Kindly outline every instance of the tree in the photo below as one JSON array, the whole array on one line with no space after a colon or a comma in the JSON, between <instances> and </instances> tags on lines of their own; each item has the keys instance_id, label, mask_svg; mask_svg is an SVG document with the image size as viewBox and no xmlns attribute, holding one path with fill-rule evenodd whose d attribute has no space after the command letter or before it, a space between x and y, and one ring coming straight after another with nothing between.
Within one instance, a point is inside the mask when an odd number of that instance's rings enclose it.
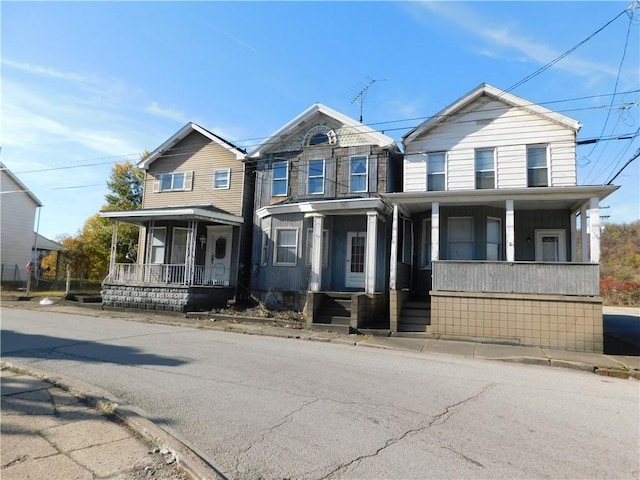
<instances>
[{"instance_id":1,"label":"tree","mask_svg":"<svg viewBox=\"0 0 640 480\"><path fill-rule=\"evenodd\" d=\"M71 264L74 278L99 280L105 277L108 272L114 222L101 216L97 213L86 220L82 228L73 236L62 237L59 241L66 249L61 256L61 265ZM102 211L133 210L141 208L144 182L144 172L130 162L114 163L107 185L109 191L105 196L106 204L102 206ZM116 263L123 263L136 258L139 229L136 225L120 223L118 227L118 239L116 247ZM143 159L150 154L146 152L140 157Z\"/></svg>"}]
</instances>

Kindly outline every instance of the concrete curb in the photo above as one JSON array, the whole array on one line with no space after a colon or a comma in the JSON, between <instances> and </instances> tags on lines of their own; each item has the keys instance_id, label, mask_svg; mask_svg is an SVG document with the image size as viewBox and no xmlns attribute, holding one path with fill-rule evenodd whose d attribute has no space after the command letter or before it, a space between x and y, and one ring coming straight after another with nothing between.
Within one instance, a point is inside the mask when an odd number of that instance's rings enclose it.
<instances>
[{"instance_id":1,"label":"concrete curb","mask_svg":"<svg viewBox=\"0 0 640 480\"><path fill-rule=\"evenodd\" d=\"M171 452L181 470L195 480L227 480L225 476L214 467L209 465L188 447L169 433L156 425L145 417L143 413L134 407L120 404L118 400L109 393L86 383L58 374L52 374L46 371L5 361L0 361L0 367L31 376L64 390L106 416L114 417L120 423L126 426L142 438L160 448L166 448Z\"/></svg>"}]
</instances>

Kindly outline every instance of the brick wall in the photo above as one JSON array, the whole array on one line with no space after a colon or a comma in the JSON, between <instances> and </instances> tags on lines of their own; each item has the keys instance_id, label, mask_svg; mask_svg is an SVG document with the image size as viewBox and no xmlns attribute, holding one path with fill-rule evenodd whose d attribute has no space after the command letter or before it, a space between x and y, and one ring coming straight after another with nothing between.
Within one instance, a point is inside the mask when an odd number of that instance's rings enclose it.
<instances>
[{"instance_id":1,"label":"brick wall","mask_svg":"<svg viewBox=\"0 0 640 480\"><path fill-rule=\"evenodd\" d=\"M603 332L602 299L598 297L579 297L544 295L526 295L431 291L431 333L450 336L473 337L484 337L515 342L524 345L564 350L603 353Z\"/></svg>"}]
</instances>

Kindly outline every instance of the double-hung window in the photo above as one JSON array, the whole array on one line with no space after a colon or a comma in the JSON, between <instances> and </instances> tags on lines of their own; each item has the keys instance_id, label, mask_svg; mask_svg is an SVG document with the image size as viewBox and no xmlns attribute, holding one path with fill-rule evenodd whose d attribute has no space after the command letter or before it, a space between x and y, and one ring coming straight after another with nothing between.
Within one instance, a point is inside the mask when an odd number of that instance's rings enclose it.
<instances>
[{"instance_id":1,"label":"double-hung window","mask_svg":"<svg viewBox=\"0 0 640 480\"><path fill-rule=\"evenodd\" d=\"M354 156L350 158L350 192L365 192L369 189L367 187L368 179L368 156Z\"/></svg>"},{"instance_id":2,"label":"double-hung window","mask_svg":"<svg viewBox=\"0 0 640 480\"><path fill-rule=\"evenodd\" d=\"M308 163L308 194L324 194L324 189L325 160L323 159L311 159Z\"/></svg>"},{"instance_id":3,"label":"double-hung window","mask_svg":"<svg viewBox=\"0 0 640 480\"><path fill-rule=\"evenodd\" d=\"M428 269L432 268L431 255L432 246L431 235L432 234L431 227L431 219L424 219L422 225L422 236L421 269Z\"/></svg>"},{"instance_id":4,"label":"double-hung window","mask_svg":"<svg viewBox=\"0 0 640 480\"><path fill-rule=\"evenodd\" d=\"M272 196L287 196L289 173L288 162L275 162L272 166Z\"/></svg>"},{"instance_id":5,"label":"double-hung window","mask_svg":"<svg viewBox=\"0 0 640 480\"><path fill-rule=\"evenodd\" d=\"M427 191L445 191L445 163L446 155L443 151L438 153L430 153L427 157Z\"/></svg>"},{"instance_id":6,"label":"double-hung window","mask_svg":"<svg viewBox=\"0 0 640 480\"><path fill-rule=\"evenodd\" d=\"M311 265L312 256L313 248L313 231L312 227L307 229L306 246L306 258L305 262L307 265ZM328 265L328 248L329 244L328 235L328 230L322 230L322 266L325 267Z\"/></svg>"},{"instance_id":7,"label":"double-hung window","mask_svg":"<svg viewBox=\"0 0 640 480\"><path fill-rule=\"evenodd\" d=\"M473 260L474 235L473 228L473 217L450 217L448 220L448 238L449 260Z\"/></svg>"},{"instance_id":8,"label":"double-hung window","mask_svg":"<svg viewBox=\"0 0 640 480\"><path fill-rule=\"evenodd\" d=\"M184 171L179 173L166 173L161 175L160 180L160 191L177 191L185 189L185 175Z\"/></svg>"},{"instance_id":9,"label":"double-hung window","mask_svg":"<svg viewBox=\"0 0 640 480\"><path fill-rule=\"evenodd\" d=\"M222 169L220 170L214 170L214 182L213 189L230 189L230 169Z\"/></svg>"},{"instance_id":10,"label":"double-hung window","mask_svg":"<svg viewBox=\"0 0 640 480\"><path fill-rule=\"evenodd\" d=\"M163 264L164 262L166 239L166 227L154 227L151 231L151 237L149 257L149 263L156 264Z\"/></svg>"},{"instance_id":11,"label":"double-hung window","mask_svg":"<svg viewBox=\"0 0 640 480\"><path fill-rule=\"evenodd\" d=\"M275 237L276 242L274 254L274 265L291 266L295 266L297 262L297 257L298 233L297 229L283 228L276 228L276 239Z\"/></svg>"},{"instance_id":12,"label":"double-hung window","mask_svg":"<svg viewBox=\"0 0 640 480\"><path fill-rule=\"evenodd\" d=\"M495 152L494 149L479 149L475 151L475 165L476 189L495 189L495 160L494 156Z\"/></svg>"},{"instance_id":13,"label":"double-hung window","mask_svg":"<svg viewBox=\"0 0 640 480\"><path fill-rule=\"evenodd\" d=\"M528 187L543 187L548 186L548 173L547 150L547 146L527 146L527 171Z\"/></svg>"}]
</instances>

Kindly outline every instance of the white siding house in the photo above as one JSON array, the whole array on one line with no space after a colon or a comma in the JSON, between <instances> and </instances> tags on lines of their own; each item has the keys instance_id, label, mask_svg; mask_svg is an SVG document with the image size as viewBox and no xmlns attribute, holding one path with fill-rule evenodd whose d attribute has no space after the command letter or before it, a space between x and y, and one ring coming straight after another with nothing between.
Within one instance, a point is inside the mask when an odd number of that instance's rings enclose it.
<instances>
[{"instance_id":1,"label":"white siding house","mask_svg":"<svg viewBox=\"0 0 640 480\"><path fill-rule=\"evenodd\" d=\"M27 279L26 265L32 258L32 246L35 239L34 232L35 210L43 205L40 201L5 165L0 162L0 247L1 281L23 281Z\"/></svg>"}]
</instances>

